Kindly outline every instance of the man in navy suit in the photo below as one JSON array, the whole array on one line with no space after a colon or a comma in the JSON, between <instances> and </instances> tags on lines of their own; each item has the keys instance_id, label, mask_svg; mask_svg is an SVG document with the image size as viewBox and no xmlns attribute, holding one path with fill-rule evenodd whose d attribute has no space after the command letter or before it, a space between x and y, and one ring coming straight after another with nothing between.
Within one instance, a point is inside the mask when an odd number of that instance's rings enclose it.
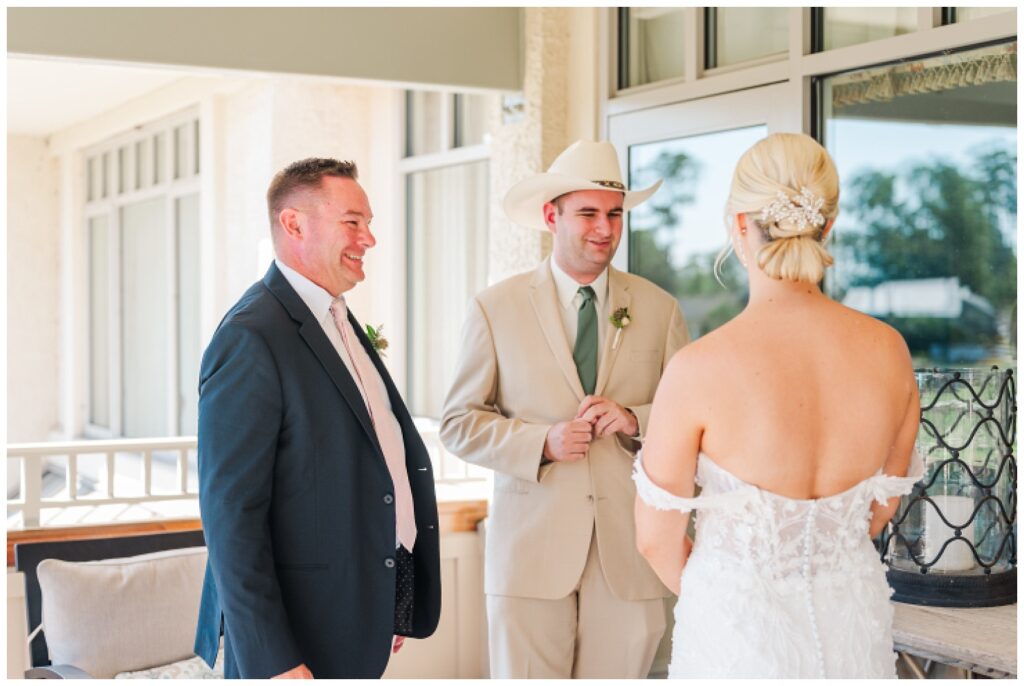
<instances>
[{"instance_id":1,"label":"man in navy suit","mask_svg":"<svg viewBox=\"0 0 1024 686\"><path fill-rule=\"evenodd\" d=\"M363 256L376 242L370 230L372 212L353 163L307 158L277 173L267 193L276 259L261 282L256 282L226 314L203 356L200 377L198 449L200 504L209 556L194 650L212 665L224 634L225 677L376 678L384 672L391 651L398 652L404 636L427 637L435 631L441 610L438 518L430 458L392 381L371 343L346 305L343 294L364 279Z\"/></svg>"}]
</instances>

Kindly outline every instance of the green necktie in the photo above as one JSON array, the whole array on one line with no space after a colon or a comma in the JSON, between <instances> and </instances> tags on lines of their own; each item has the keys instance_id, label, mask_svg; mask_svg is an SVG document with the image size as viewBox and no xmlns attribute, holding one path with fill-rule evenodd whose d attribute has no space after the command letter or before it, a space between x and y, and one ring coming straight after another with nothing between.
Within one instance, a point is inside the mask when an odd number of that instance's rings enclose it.
<instances>
[{"instance_id":1,"label":"green necktie","mask_svg":"<svg viewBox=\"0 0 1024 686\"><path fill-rule=\"evenodd\" d=\"M578 313L576 341L573 350L573 356L577 369L578 375L585 393L589 395L593 393L596 385L597 370L598 336L596 302L594 290L589 286L582 286L578 291L582 298Z\"/></svg>"}]
</instances>

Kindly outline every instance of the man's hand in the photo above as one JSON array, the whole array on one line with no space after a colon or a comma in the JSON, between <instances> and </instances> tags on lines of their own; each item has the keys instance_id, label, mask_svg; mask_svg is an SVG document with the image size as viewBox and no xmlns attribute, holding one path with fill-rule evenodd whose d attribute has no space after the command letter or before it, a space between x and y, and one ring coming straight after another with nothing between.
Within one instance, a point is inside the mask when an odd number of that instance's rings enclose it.
<instances>
[{"instance_id":1,"label":"man's hand","mask_svg":"<svg viewBox=\"0 0 1024 686\"><path fill-rule=\"evenodd\" d=\"M404 644L405 636L398 635L394 635L392 651L393 654L397 654Z\"/></svg>"},{"instance_id":2,"label":"man's hand","mask_svg":"<svg viewBox=\"0 0 1024 686\"><path fill-rule=\"evenodd\" d=\"M304 663L272 678L275 679L313 679L314 677Z\"/></svg>"},{"instance_id":3,"label":"man's hand","mask_svg":"<svg viewBox=\"0 0 1024 686\"><path fill-rule=\"evenodd\" d=\"M586 457L593 434L593 428L590 423L579 419L575 419L570 421L558 423L552 426L547 435L544 447L544 456L550 460L558 462L570 462L579 460Z\"/></svg>"},{"instance_id":4,"label":"man's hand","mask_svg":"<svg viewBox=\"0 0 1024 686\"><path fill-rule=\"evenodd\" d=\"M577 418L593 425L595 438L609 436L617 432L622 433L629 437L635 437L639 432L639 426L635 415L624 407L607 398L587 395L583 400L578 410Z\"/></svg>"}]
</instances>

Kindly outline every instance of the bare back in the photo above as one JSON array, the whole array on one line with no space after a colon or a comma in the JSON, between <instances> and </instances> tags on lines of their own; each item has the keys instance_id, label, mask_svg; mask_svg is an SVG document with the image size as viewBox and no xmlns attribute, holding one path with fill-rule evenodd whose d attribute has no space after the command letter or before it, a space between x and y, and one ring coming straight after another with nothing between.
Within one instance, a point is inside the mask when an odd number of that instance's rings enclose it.
<instances>
[{"instance_id":1,"label":"bare back","mask_svg":"<svg viewBox=\"0 0 1024 686\"><path fill-rule=\"evenodd\" d=\"M689 369L699 369L688 392L703 397L701 451L735 476L769 491L793 498L815 498L841 493L885 466L907 424L910 401L916 396L910 358L903 340L893 328L819 295L798 304L768 303L749 308L732 321L691 345Z\"/></svg>"}]
</instances>

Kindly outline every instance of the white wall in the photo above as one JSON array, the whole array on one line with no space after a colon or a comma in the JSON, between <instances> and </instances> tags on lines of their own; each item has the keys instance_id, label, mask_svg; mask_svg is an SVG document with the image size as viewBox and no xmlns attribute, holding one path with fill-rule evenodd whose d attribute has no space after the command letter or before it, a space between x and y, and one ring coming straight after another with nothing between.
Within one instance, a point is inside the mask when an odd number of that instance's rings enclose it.
<instances>
[{"instance_id":1,"label":"white wall","mask_svg":"<svg viewBox=\"0 0 1024 686\"><path fill-rule=\"evenodd\" d=\"M578 140L597 140L599 135L598 123L600 110L599 63L601 52L599 48L599 12L608 11L603 8L577 7L568 9L567 15L569 42L567 60L567 140L571 142Z\"/></svg>"},{"instance_id":2,"label":"white wall","mask_svg":"<svg viewBox=\"0 0 1024 686\"><path fill-rule=\"evenodd\" d=\"M43 441L48 439L57 422L58 309L59 305L57 164L48 154L45 139L38 137L8 136L7 234L8 348L7 422L9 442Z\"/></svg>"},{"instance_id":3,"label":"white wall","mask_svg":"<svg viewBox=\"0 0 1024 686\"><path fill-rule=\"evenodd\" d=\"M346 296L354 314L362 320L392 322L404 314L382 311L388 291L401 291L404 285L401 275L393 273L388 258L392 256L396 240L404 240L404 218L395 215L396 198L391 194L401 148L396 136L400 114L394 89L334 84L316 80L291 78L273 80L271 171L262 183L264 191L272 175L294 161L308 157L332 157L355 161L359 170L359 181L368 195L374 215L372 226L378 245L369 251L366 266L367 279Z\"/></svg>"},{"instance_id":4,"label":"white wall","mask_svg":"<svg viewBox=\"0 0 1024 686\"><path fill-rule=\"evenodd\" d=\"M274 133L273 109L274 95L271 83L260 78L238 92L217 98L218 119L212 128L212 136L219 144L217 152L218 156L212 179L204 179L204 190L211 189L206 201L212 203L219 219L214 226L202 226L204 232L212 231L220 238L219 249L214 256L215 277L223 280L224 288L216 290L216 302L210 313L214 320L205 322L204 330L211 334L226 311L253 282L262 276L268 265L265 253L261 261L258 248L261 241L267 241L265 248L269 249L269 221L265 206L266 189L273 171L272 140Z\"/></svg>"}]
</instances>

